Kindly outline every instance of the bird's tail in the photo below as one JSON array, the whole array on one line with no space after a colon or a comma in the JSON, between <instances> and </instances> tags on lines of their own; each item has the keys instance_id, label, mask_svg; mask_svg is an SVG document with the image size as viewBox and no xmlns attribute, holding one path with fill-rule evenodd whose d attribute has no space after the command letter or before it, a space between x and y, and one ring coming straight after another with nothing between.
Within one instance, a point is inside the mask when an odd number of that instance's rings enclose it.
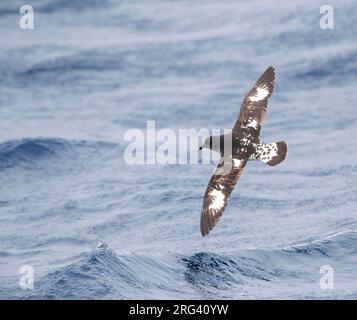
<instances>
[{"instance_id":1,"label":"bird's tail","mask_svg":"<svg viewBox=\"0 0 357 320\"><path fill-rule=\"evenodd\" d=\"M282 162L286 157L288 149L287 143L283 141L278 141L280 142L265 144L267 143L261 143L257 145L255 153L253 154L252 159L260 160L266 163L270 166L274 166Z\"/></svg>"}]
</instances>

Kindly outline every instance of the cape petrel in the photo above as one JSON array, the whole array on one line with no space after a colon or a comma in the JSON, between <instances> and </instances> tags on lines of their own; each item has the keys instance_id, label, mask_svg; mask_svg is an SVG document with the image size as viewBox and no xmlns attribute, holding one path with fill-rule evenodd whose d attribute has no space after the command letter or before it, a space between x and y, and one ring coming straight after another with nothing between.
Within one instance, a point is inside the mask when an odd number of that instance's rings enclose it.
<instances>
[{"instance_id":1,"label":"cape petrel","mask_svg":"<svg viewBox=\"0 0 357 320\"><path fill-rule=\"evenodd\" d=\"M215 172L211 178L206 190L201 211L200 228L202 236L207 235L217 223L221 217L227 205L227 201L231 193L239 179L248 160L260 160L266 163L270 166L274 166L282 162L285 158L287 154L287 143L283 141L272 143L262 143L259 137L265 114L267 110L267 102L273 91L275 79L275 71L273 66L270 66L260 77L244 99L241 105L239 116L230 135L212 136L206 139L204 143L199 149L207 148L220 153L221 158ZM224 147L228 139L231 147L229 152L225 152ZM227 163L229 164L229 169L224 171Z\"/></svg>"}]
</instances>

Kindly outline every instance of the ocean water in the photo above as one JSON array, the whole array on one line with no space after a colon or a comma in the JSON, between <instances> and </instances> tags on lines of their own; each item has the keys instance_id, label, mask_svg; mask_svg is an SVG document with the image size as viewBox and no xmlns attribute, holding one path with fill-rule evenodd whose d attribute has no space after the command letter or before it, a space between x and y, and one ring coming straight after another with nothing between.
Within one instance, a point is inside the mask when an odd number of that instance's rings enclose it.
<instances>
[{"instance_id":1,"label":"ocean water","mask_svg":"<svg viewBox=\"0 0 357 320\"><path fill-rule=\"evenodd\" d=\"M334 30L324 30L319 27L321 1L284 2L280 1L186 0L172 1L26 0L34 9L34 30L19 29L21 1L3 0L0 5L0 299L357 299L357 38L357 7L355 1L328 1L334 9ZM127 165L123 156L127 144L122 137L131 128L146 129L147 120L155 121L156 127L177 130L181 128L231 128L235 122L242 99L259 75L271 64L276 68L276 88L270 101L261 137L267 142L286 140L289 145L289 155L281 165L272 168L257 162L249 163L232 195L224 216L209 236L202 239L199 230L199 217L203 194L215 165ZM20 268L25 265L32 266L34 273L33 289L22 290ZM333 270L332 288L321 287L324 265Z\"/></svg>"}]
</instances>

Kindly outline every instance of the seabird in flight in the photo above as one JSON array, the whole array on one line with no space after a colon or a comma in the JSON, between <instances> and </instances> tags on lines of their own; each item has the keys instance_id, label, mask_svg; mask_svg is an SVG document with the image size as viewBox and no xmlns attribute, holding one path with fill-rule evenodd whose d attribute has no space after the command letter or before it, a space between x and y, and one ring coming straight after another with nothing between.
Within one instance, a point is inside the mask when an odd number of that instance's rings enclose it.
<instances>
[{"instance_id":1,"label":"seabird in flight","mask_svg":"<svg viewBox=\"0 0 357 320\"><path fill-rule=\"evenodd\" d=\"M282 162L285 158L287 154L287 143L283 141L272 143L262 143L259 137L261 129L267 109L267 102L273 91L275 79L275 71L273 66L270 66L260 77L244 99L241 105L238 119L230 135L212 136L206 139L204 143L199 149L207 148L220 153L221 158L215 172L208 185L204 197L201 212L200 228L202 236L207 235L217 223L221 217L227 205L227 201L231 193L239 179L248 160L260 160L266 163L270 166L274 166Z\"/></svg>"}]
</instances>

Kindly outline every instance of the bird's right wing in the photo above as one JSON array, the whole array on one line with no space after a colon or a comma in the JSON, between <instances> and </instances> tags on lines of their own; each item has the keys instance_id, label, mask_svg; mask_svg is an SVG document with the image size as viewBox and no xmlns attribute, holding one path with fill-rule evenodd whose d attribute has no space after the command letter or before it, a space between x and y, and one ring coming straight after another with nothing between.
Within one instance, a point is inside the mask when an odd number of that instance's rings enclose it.
<instances>
[{"instance_id":1,"label":"bird's right wing","mask_svg":"<svg viewBox=\"0 0 357 320\"><path fill-rule=\"evenodd\" d=\"M246 164L247 159L232 158L232 156L228 156L221 159L214 174L211 178L206 190L201 211L200 226L202 236L207 235L217 223L221 217L227 205L227 201L231 193L239 179L242 172Z\"/></svg>"},{"instance_id":2,"label":"bird's right wing","mask_svg":"<svg viewBox=\"0 0 357 320\"><path fill-rule=\"evenodd\" d=\"M233 132L238 129L241 128L249 129L254 137L258 137L262 126L267 108L267 103L268 99L271 95L274 89L275 79L275 71L273 66L269 66L256 82L252 89L248 93L243 101L241 105L240 112L238 119L233 129Z\"/></svg>"}]
</instances>

